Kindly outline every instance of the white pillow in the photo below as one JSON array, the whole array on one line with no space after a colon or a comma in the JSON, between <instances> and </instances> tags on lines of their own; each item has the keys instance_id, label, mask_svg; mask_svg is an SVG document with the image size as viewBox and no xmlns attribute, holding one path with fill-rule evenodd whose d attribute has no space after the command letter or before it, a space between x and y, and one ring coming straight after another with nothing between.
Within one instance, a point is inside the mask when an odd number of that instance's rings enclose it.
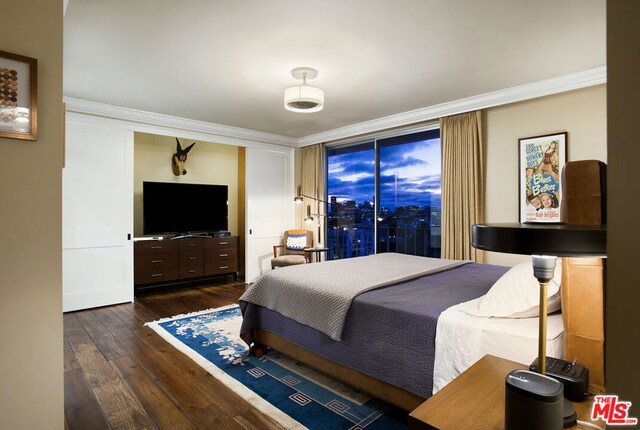
<instances>
[{"instance_id":1,"label":"white pillow","mask_svg":"<svg viewBox=\"0 0 640 430\"><path fill-rule=\"evenodd\" d=\"M505 273L478 302L477 309L470 309L466 312L472 316L487 317L520 318L537 317L539 313L539 301L540 289L538 281L533 275L533 269L531 261L518 264ZM561 306L560 290L562 266L562 260L558 258L553 278L548 285L548 314L558 311Z\"/></svg>"}]
</instances>

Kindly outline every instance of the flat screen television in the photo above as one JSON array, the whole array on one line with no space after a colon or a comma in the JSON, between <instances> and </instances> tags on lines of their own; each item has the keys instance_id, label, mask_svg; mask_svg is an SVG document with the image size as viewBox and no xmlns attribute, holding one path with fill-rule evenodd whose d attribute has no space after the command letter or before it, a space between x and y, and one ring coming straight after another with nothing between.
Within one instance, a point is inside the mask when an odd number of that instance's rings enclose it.
<instances>
[{"instance_id":1,"label":"flat screen television","mask_svg":"<svg viewBox=\"0 0 640 430\"><path fill-rule=\"evenodd\" d=\"M224 231L228 229L228 185L222 185L148 182L143 182L143 231L145 235L164 234L173 233L177 234L213 232Z\"/></svg>"}]
</instances>

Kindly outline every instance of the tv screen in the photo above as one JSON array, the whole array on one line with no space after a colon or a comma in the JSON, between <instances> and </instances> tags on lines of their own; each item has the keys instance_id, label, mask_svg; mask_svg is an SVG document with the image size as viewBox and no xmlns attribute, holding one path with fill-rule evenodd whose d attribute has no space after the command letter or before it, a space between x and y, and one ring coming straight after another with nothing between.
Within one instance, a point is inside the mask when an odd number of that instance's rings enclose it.
<instances>
[{"instance_id":1,"label":"tv screen","mask_svg":"<svg viewBox=\"0 0 640 430\"><path fill-rule=\"evenodd\" d=\"M193 184L150 182L143 182L143 230L145 235L172 233L215 232L228 229L228 185Z\"/></svg>"}]
</instances>

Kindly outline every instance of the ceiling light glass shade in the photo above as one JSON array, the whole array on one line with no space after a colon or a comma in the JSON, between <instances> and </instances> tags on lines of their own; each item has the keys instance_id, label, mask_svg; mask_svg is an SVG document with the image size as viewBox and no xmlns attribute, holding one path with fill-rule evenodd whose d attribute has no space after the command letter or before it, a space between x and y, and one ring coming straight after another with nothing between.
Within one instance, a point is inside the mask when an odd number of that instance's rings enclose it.
<instances>
[{"instance_id":1,"label":"ceiling light glass shade","mask_svg":"<svg viewBox=\"0 0 640 430\"><path fill-rule=\"evenodd\" d=\"M284 96L284 105L287 110L295 112L309 113L322 111L324 103L324 91L321 89L307 85L297 85L285 89Z\"/></svg>"}]
</instances>

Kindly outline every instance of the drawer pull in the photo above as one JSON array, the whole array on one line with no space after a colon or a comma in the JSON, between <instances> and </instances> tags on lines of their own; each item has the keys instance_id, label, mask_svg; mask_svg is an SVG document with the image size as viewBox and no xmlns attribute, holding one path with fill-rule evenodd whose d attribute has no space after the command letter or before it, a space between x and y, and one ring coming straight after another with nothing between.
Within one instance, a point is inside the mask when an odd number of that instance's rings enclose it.
<instances>
[{"instance_id":1,"label":"drawer pull","mask_svg":"<svg viewBox=\"0 0 640 430\"><path fill-rule=\"evenodd\" d=\"M160 246L152 246L149 248L154 249L161 249L164 247Z\"/></svg>"},{"instance_id":2,"label":"drawer pull","mask_svg":"<svg viewBox=\"0 0 640 430\"><path fill-rule=\"evenodd\" d=\"M227 254L221 254L218 256L222 257L226 257L229 255Z\"/></svg>"},{"instance_id":3,"label":"drawer pull","mask_svg":"<svg viewBox=\"0 0 640 430\"><path fill-rule=\"evenodd\" d=\"M196 245L197 244L193 244L191 243L187 245L190 247L195 247Z\"/></svg>"},{"instance_id":4,"label":"drawer pull","mask_svg":"<svg viewBox=\"0 0 640 430\"><path fill-rule=\"evenodd\" d=\"M195 270L189 270L188 274L189 273L194 273L197 271Z\"/></svg>"},{"instance_id":5,"label":"drawer pull","mask_svg":"<svg viewBox=\"0 0 640 430\"><path fill-rule=\"evenodd\" d=\"M219 269L227 269L230 267L228 266L223 266L219 267Z\"/></svg>"},{"instance_id":6,"label":"drawer pull","mask_svg":"<svg viewBox=\"0 0 640 430\"><path fill-rule=\"evenodd\" d=\"M163 260L152 260L151 263L159 263L163 262Z\"/></svg>"},{"instance_id":7,"label":"drawer pull","mask_svg":"<svg viewBox=\"0 0 640 430\"><path fill-rule=\"evenodd\" d=\"M155 277L160 277L164 275L161 273L159 274L153 274L150 276Z\"/></svg>"},{"instance_id":8,"label":"drawer pull","mask_svg":"<svg viewBox=\"0 0 640 430\"><path fill-rule=\"evenodd\" d=\"M196 260L197 257L193 256L187 258L190 260Z\"/></svg>"},{"instance_id":9,"label":"drawer pull","mask_svg":"<svg viewBox=\"0 0 640 430\"><path fill-rule=\"evenodd\" d=\"M227 242L219 242L219 245L226 245L229 243Z\"/></svg>"}]
</instances>

